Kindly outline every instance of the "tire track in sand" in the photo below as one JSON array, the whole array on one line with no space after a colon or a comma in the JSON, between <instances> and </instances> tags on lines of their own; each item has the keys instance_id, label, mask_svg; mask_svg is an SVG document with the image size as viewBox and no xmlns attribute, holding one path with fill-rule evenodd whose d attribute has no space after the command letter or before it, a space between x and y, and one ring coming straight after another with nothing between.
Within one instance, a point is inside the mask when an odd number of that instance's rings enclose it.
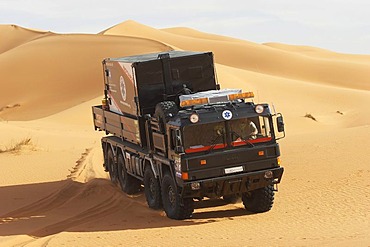
<instances>
[{"instance_id":1,"label":"tire track in sand","mask_svg":"<svg viewBox=\"0 0 370 247\"><path fill-rule=\"evenodd\" d=\"M63 181L63 185L59 189L37 201L20 208L1 216L1 219L12 218L16 218L25 217L30 215L34 215L40 212L46 212L53 209L61 206L66 203L80 193L81 193L82 189L78 184L74 183L69 179L77 178L79 174L81 174L82 170L86 168L85 162L87 157L93 148L89 148L91 149L86 149L84 153L82 153L80 158L76 162L76 164L71 171L71 173L67 176L67 180Z\"/></svg>"},{"instance_id":2,"label":"tire track in sand","mask_svg":"<svg viewBox=\"0 0 370 247\"><path fill-rule=\"evenodd\" d=\"M103 181L93 181L85 186L84 190L80 193L63 208L58 209L55 213L60 214L69 215L69 216L60 218L56 222L40 228L29 233L29 235L37 237L44 237L64 231L70 228L75 227L93 220L96 220L116 212L119 207L122 206L121 202L118 197L120 196L114 188L111 188L111 193L105 189L110 186L104 186L105 183L100 183ZM84 202L88 201L90 204L93 200L96 203L91 206L85 207ZM79 212L70 210L77 207L83 207L83 210ZM108 196L103 196L102 192L106 191ZM124 207L128 207L133 203L129 203Z\"/></svg>"},{"instance_id":3,"label":"tire track in sand","mask_svg":"<svg viewBox=\"0 0 370 247\"><path fill-rule=\"evenodd\" d=\"M121 191L109 181L105 179L92 179L86 183L81 183L75 180L87 169L94 169L91 162L87 162L92 148L86 150L77 161L66 181L61 182L59 189L37 201L5 214L0 217L2 224L9 229L14 228L13 232L17 233L17 226L21 225L24 230L20 233L29 235L37 238L52 235L91 221L117 212L132 205L133 201L128 198L122 197Z\"/></svg>"},{"instance_id":4,"label":"tire track in sand","mask_svg":"<svg viewBox=\"0 0 370 247\"><path fill-rule=\"evenodd\" d=\"M93 148L88 148L84 150L86 151L82 153L80 158L76 161L76 165L70 170L70 174L66 177L74 180L80 176L85 169L86 171L86 166L89 164L86 161L89 155L90 155Z\"/></svg>"}]
</instances>

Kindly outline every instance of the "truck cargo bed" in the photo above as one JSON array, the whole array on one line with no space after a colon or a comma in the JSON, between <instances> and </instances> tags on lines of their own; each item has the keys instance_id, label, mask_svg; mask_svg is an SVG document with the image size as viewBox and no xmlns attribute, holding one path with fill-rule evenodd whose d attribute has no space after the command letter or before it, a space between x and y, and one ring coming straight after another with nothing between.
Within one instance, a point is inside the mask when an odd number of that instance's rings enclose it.
<instances>
[{"instance_id":1,"label":"truck cargo bed","mask_svg":"<svg viewBox=\"0 0 370 247\"><path fill-rule=\"evenodd\" d=\"M92 107L94 126L96 130L104 131L108 134L112 134L130 142L141 145L140 130L139 123L139 119L129 116L121 115L102 108L102 105Z\"/></svg>"}]
</instances>

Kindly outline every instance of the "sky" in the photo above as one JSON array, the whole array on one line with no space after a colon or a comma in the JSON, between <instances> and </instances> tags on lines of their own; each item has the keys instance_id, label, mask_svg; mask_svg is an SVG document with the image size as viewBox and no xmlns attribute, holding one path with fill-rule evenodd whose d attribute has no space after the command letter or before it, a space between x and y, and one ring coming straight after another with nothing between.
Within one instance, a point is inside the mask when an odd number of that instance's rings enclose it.
<instances>
[{"instance_id":1,"label":"sky","mask_svg":"<svg viewBox=\"0 0 370 247\"><path fill-rule=\"evenodd\" d=\"M113 0L0 0L0 24L13 24L28 28L32 28L50 31L58 33L97 33L126 20L132 20L156 28L181 27L188 27L204 32L234 37L258 43L275 42L288 44L313 46L338 52L360 54L370 54L370 0L313 0L309 1L289 0L213 0L196 0L178 1L160 0L155 1L143 0L139 1Z\"/></svg>"}]
</instances>

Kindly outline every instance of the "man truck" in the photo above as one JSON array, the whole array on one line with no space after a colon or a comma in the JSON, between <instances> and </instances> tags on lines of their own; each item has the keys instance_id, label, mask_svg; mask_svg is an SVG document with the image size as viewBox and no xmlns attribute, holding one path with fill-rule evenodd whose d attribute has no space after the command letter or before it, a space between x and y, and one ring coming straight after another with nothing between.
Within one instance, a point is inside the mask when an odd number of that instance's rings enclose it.
<instances>
[{"instance_id":1,"label":"man truck","mask_svg":"<svg viewBox=\"0 0 370 247\"><path fill-rule=\"evenodd\" d=\"M186 219L192 216L194 209L194 200L200 201L206 198L222 198L227 202L231 202L240 197L247 211L259 213L269 211L272 207L277 184L281 181L283 169L280 165L280 151L277 140L285 136L283 117L267 104L257 104L253 102L253 92L244 92L238 89L220 89L216 77L212 52L168 51L169 52L139 55L120 58L111 58L103 60L104 82L104 98L101 105L92 107L95 130L105 131L107 135L101 141L104 158L104 167L113 183L117 183L125 193L134 194L143 189L149 207L155 209L163 209L168 217L174 219Z\"/></svg>"}]
</instances>

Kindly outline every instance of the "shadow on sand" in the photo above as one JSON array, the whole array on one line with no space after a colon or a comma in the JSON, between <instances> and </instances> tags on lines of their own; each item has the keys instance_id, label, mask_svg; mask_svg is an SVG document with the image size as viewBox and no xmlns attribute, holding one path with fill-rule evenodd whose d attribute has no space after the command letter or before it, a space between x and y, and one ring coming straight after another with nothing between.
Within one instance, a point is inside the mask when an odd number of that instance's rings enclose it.
<instances>
[{"instance_id":1,"label":"shadow on sand","mask_svg":"<svg viewBox=\"0 0 370 247\"><path fill-rule=\"evenodd\" d=\"M143 193L130 197L122 192L107 179L94 179L87 183L81 183L68 179L61 181L0 187L0 196L2 203L0 210L0 236L19 235L24 234L36 237L43 237L65 231L76 232L108 231L132 229L141 229L203 224L227 218L249 214L243 209L234 207L226 210L224 206L218 211L210 211L202 212L201 208L222 206L226 204L220 200L210 200L196 203L196 210L192 219L181 221L168 219L163 211L148 209Z\"/></svg>"}]
</instances>

